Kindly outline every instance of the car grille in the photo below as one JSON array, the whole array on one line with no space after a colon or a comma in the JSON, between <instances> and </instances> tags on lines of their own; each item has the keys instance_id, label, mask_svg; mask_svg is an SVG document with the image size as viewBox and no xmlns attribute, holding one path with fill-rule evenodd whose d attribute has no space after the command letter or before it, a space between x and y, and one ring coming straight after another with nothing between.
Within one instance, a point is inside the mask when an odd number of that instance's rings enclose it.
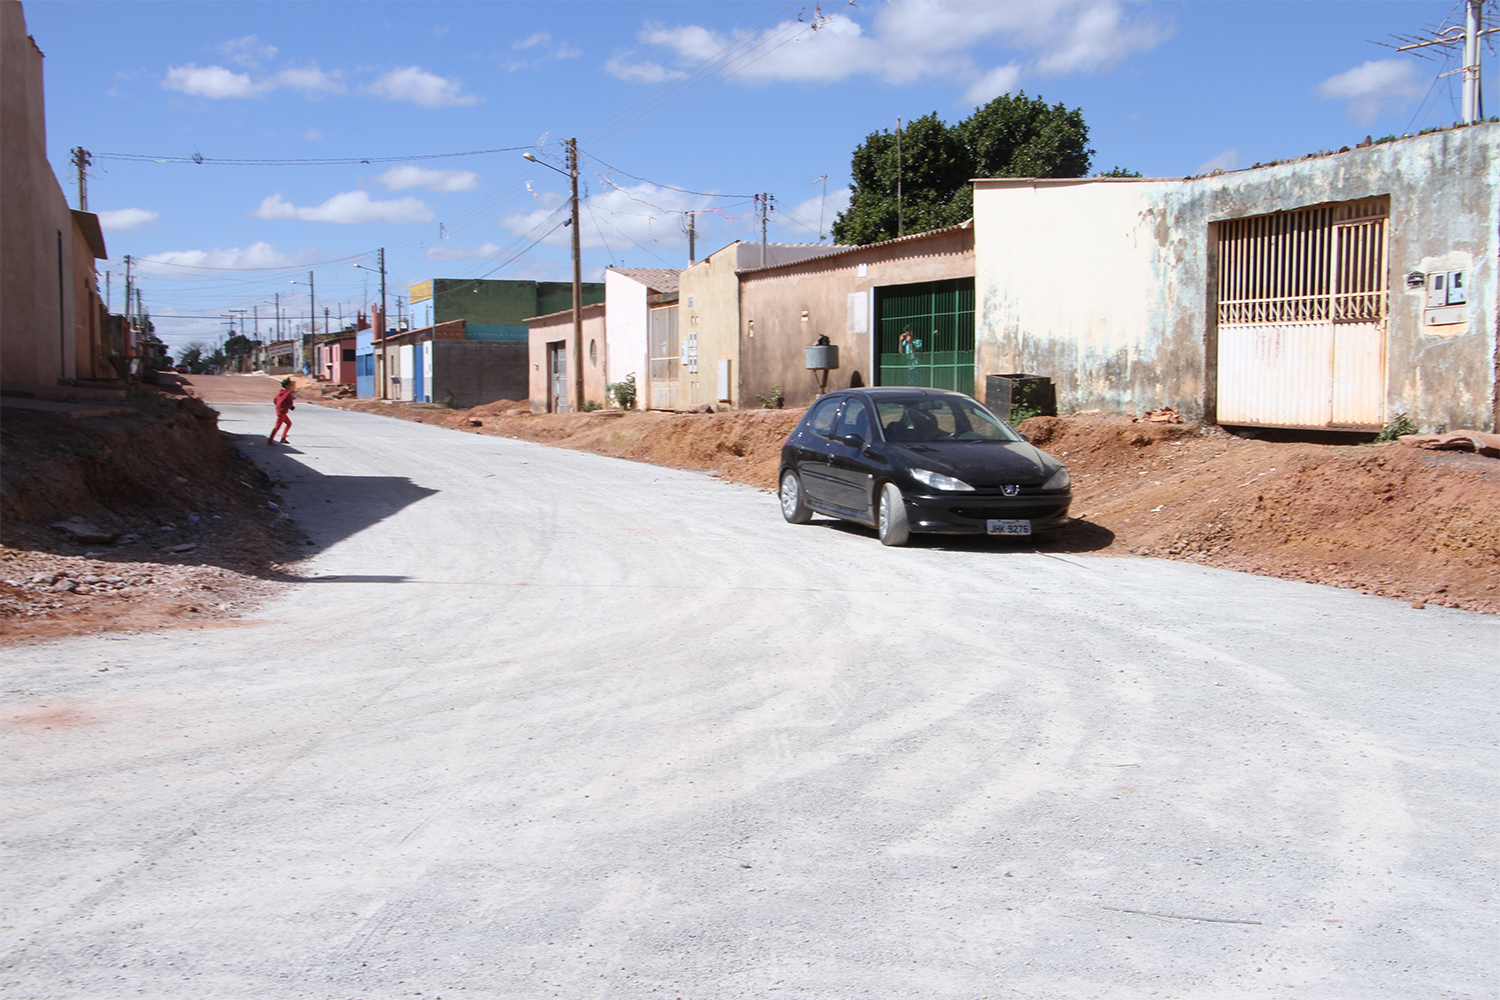
<instances>
[{"instance_id":1,"label":"car grille","mask_svg":"<svg viewBox=\"0 0 1500 1000\"><path fill-rule=\"evenodd\" d=\"M977 520L996 519L1015 519L1048 520L1061 515L1066 509L1065 505L1052 504L1048 505L998 505L991 507L951 507L951 513L958 516Z\"/></svg>"}]
</instances>

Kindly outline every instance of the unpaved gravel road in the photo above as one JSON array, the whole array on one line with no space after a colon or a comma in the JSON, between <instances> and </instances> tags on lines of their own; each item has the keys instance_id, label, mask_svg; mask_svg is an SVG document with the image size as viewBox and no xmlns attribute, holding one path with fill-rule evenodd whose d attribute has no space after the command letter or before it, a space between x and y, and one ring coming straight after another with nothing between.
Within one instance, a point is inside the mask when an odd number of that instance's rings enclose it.
<instances>
[{"instance_id":1,"label":"unpaved gravel road","mask_svg":"<svg viewBox=\"0 0 1500 1000\"><path fill-rule=\"evenodd\" d=\"M0 996L21 998L838 998L1458 998L1496 995L1497 618L1177 563L1054 555L982 544L885 550L866 532L782 523L771 495L693 474L331 409L300 406L291 449L265 448L268 405L225 405L225 425L289 482L290 511L319 543L306 582L241 626L12 645L5 654L0 805Z\"/></svg>"}]
</instances>

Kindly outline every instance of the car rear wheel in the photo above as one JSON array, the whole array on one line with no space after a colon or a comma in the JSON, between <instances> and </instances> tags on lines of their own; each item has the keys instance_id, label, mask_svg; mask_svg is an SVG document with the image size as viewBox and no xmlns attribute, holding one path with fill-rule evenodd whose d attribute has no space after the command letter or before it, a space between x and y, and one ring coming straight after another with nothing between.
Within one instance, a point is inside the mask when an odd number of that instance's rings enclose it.
<instances>
[{"instance_id":1,"label":"car rear wheel","mask_svg":"<svg viewBox=\"0 0 1500 1000\"><path fill-rule=\"evenodd\" d=\"M886 483L880 492L878 515L878 530L880 541L887 546L902 546L908 543L910 532L904 500L898 487L891 483Z\"/></svg>"},{"instance_id":2,"label":"car rear wheel","mask_svg":"<svg viewBox=\"0 0 1500 1000\"><path fill-rule=\"evenodd\" d=\"M782 476L780 484L779 495L782 512L786 521L793 524L808 524L813 513L804 501L799 478L793 470L787 470Z\"/></svg>"}]
</instances>

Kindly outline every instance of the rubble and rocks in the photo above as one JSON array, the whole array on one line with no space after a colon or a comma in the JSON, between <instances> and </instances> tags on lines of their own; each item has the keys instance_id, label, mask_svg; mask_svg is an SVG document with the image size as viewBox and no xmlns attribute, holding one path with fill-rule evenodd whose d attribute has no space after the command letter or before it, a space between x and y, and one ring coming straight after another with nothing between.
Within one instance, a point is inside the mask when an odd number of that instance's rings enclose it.
<instances>
[{"instance_id":1,"label":"rubble and rocks","mask_svg":"<svg viewBox=\"0 0 1500 1000\"><path fill-rule=\"evenodd\" d=\"M1500 435L1474 430L1463 429L1443 434L1429 435L1412 434L1399 437L1400 443L1407 446L1432 450L1471 451L1488 458L1500 458Z\"/></svg>"}]
</instances>

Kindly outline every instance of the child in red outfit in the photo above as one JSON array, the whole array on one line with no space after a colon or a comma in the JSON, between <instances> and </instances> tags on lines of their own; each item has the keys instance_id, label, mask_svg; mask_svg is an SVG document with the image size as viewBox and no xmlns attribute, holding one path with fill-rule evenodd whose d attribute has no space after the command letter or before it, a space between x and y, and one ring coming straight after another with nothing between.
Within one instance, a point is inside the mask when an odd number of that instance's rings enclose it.
<instances>
[{"instance_id":1,"label":"child in red outfit","mask_svg":"<svg viewBox=\"0 0 1500 1000\"><path fill-rule=\"evenodd\" d=\"M277 413L277 419L267 443L273 446L276 442L275 437L278 430L282 431L281 443L287 443L287 438L292 422L289 416L289 411L295 408L294 403L295 393L294 384L291 379L284 379L281 383L281 389L273 400Z\"/></svg>"}]
</instances>

